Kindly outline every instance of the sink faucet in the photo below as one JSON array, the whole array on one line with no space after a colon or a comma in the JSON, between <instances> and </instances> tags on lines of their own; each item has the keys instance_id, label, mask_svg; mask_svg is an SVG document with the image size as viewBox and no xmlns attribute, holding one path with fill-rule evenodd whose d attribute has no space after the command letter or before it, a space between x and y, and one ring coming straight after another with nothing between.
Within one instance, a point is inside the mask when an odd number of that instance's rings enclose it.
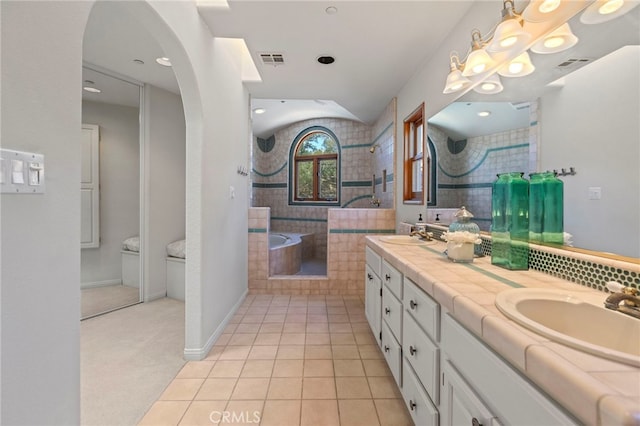
<instances>
[{"instance_id":1,"label":"sink faucet","mask_svg":"<svg viewBox=\"0 0 640 426\"><path fill-rule=\"evenodd\" d=\"M419 230L414 230L410 232L409 236L418 236L422 239L426 241L431 241L432 239L433 234L430 232L426 232L426 230L422 229L417 229Z\"/></svg>"},{"instance_id":2,"label":"sink faucet","mask_svg":"<svg viewBox=\"0 0 640 426\"><path fill-rule=\"evenodd\" d=\"M610 294L604 302L605 307L634 317L640 319L640 297L636 294L638 293L637 289L628 287L621 287L620 289Z\"/></svg>"}]
</instances>

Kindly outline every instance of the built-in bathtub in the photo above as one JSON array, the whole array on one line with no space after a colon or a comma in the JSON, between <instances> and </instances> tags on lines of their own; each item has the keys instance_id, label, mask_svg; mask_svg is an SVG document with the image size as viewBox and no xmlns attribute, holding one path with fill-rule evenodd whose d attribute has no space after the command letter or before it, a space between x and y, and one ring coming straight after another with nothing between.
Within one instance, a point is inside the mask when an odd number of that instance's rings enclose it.
<instances>
[{"instance_id":1,"label":"built-in bathtub","mask_svg":"<svg viewBox=\"0 0 640 426\"><path fill-rule=\"evenodd\" d=\"M300 271L303 259L313 255L310 251L309 247L313 248L313 234L305 234L285 232L274 232L269 234L269 276L280 275L295 275Z\"/></svg>"}]
</instances>

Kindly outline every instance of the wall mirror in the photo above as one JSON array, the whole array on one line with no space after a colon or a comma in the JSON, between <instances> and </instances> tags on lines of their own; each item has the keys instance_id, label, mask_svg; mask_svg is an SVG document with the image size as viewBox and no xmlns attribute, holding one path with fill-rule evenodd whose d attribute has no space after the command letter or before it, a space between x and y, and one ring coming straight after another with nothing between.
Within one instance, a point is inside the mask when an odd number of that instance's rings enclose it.
<instances>
[{"instance_id":1,"label":"wall mirror","mask_svg":"<svg viewBox=\"0 0 640 426\"><path fill-rule=\"evenodd\" d=\"M495 178L494 171L521 171L527 174L534 171L565 169L566 175L559 177L564 181L565 201L565 231L573 234L573 247L635 258L640 257L640 174L638 166L640 151L638 66L640 55L639 7L619 18L599 25L583 25L577 16L569 22L580 42L568 51L547 55L530 54L537 71L529 76L520 78L502 78L504 89L500 94L488 95L470 91L429 120L429 136L445 138L436 144L438 152L438 208L457 208L464 203L472 210L482 228L487 230L490 223L490 184ZM495 159L487 174L478 176L473 174L489 163ZM490 111L489 117L477 116L480 111ZM486 145L481 149L474 149L479 140ZM450 164L444 161L445 154L449 154ZM572 166L576 174L569 174Z\"/></svg>"}]
</instances>

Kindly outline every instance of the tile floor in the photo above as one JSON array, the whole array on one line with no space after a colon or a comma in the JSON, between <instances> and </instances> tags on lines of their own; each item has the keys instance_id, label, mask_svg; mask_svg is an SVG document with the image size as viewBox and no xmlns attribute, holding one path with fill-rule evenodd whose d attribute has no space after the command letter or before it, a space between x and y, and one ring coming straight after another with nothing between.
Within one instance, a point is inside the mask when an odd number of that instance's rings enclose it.
<instances>
[{"instance_id":1,"label":"tile floor","mask_svg":"<svg viewBox=\"0 0 640 426\"><path fill-rule=\"evenodd\" d=\"M399 426L412 424L400 394L366 320L363 300L356 296L323 296L249 295L204 361L188 362L142 419L139 425L182 425L243 424L267 426L306 425L320 426L381 425Z\"/></svg>"}]
</instances>

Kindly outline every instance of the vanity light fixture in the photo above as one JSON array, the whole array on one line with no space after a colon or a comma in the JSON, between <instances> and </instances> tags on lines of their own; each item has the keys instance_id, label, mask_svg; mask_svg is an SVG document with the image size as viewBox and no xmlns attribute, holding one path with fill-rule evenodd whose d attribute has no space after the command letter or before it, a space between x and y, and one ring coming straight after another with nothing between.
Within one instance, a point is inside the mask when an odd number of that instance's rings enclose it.
<instances>
[{"instance_id":1,"label":"vanity light fixture","mask_svg":"<svg viewBox=\"0 0 640 426\"><path fill-rule=\"evenodd\" d=\"M484 43L482 40L480 31L475 28L472 32L472 40L471 42L472 50L467 59L462 73L463 76L467 77L479 74L485 71L492 66L494 61L484 48Z\"/></svg>"},{"instance_id":2,"label":"vanity light fixture","mask_svg":"<svg viewBox=\"0 0 640 426\"><path fill-rule=\"evenodd\" d=\"M522 13L522 15L525 21L536 23L547 21L553 17L553 13L561 7L562 0L532 0Z\"/></svg>"},{"instance_id":3,"label":"vanity light fixture","mask_svg":"<svg viewBox=\"0 0 640 426\"><path fill-rule=\"evenodd\" d=\"M471 80L463 76L461 69L463 66L460 62L457 52L452 52L450 56L450 72L447 78L445 86L443 93L446 94L455 92L471 84Z\"/></svg>"},{"instance_id":4,"label":"vanity light fixture","mask_svg":"<svg viewBox=\"0 0 640 426\"><path fill-rule=\"evenodd\" d=\"M487 45L487 50L494 52L502 52L512 50L519 50L526 46L532 35L524 30L521 23L522 18L514 12L514 3L510 0L503 1L502 22L496 28L490 43Z\"/></svg>"},{"instance_id":5,"label":"vanity light fixture","mask_svg":"<svg viewBox=\"0 0 640 426\"><path fill-rule=\"evenodd\" d=\"M167 67L171 67L172 65L170 59L167 57L159 57L155 59L157 60L156 61L159 65Z\"/></svg>"},{"instance_id":6,"label":"vanity light fixture","mask_svg":"<svg viewBox=\"0 0 640 426\"><path fill-rule=\"evenodd\" d=\"M580 21L585 24L597 24L612 20L628 12L640 4L639 2L626 0L597 0L587 8L580 17Z\"/></svg>"},{"instance_id":7,"label":"vanity light fixture","mask_svg":"<svg viewBox=\"0 0 640 426\"><path fill-rule=\"evenodd\" d=\"M530 50L535 53L542 54L550 54L560 52L568 49L574 46L578 42L578 38L573 33L568 23L564 23L564 24L534 44Z\"/></svg>"},{"instance_id":8,"label":"vanity light fixture","mask_svg":"<svg viewBox=\"0 0 640 426\"><path fill-rule=\"evenodd\" d=\"M498 75L497 74L493 74L486 79L478 85L472 90L482 94L495 94L503 91L504 88Z\"/></svg>"},{"instance_id":9,"label":"vanity light fixture","mask_svg":"<svg viewBox=\"0 0 640 426\"><path fill-rule=\"evenodd\" d=\"M533 65L527 52L525 50L524 52L502 67L498 70L498 74L505 77L522 77L531 74L535 70L535 66Z\"/></svg>"}]
</instances>

